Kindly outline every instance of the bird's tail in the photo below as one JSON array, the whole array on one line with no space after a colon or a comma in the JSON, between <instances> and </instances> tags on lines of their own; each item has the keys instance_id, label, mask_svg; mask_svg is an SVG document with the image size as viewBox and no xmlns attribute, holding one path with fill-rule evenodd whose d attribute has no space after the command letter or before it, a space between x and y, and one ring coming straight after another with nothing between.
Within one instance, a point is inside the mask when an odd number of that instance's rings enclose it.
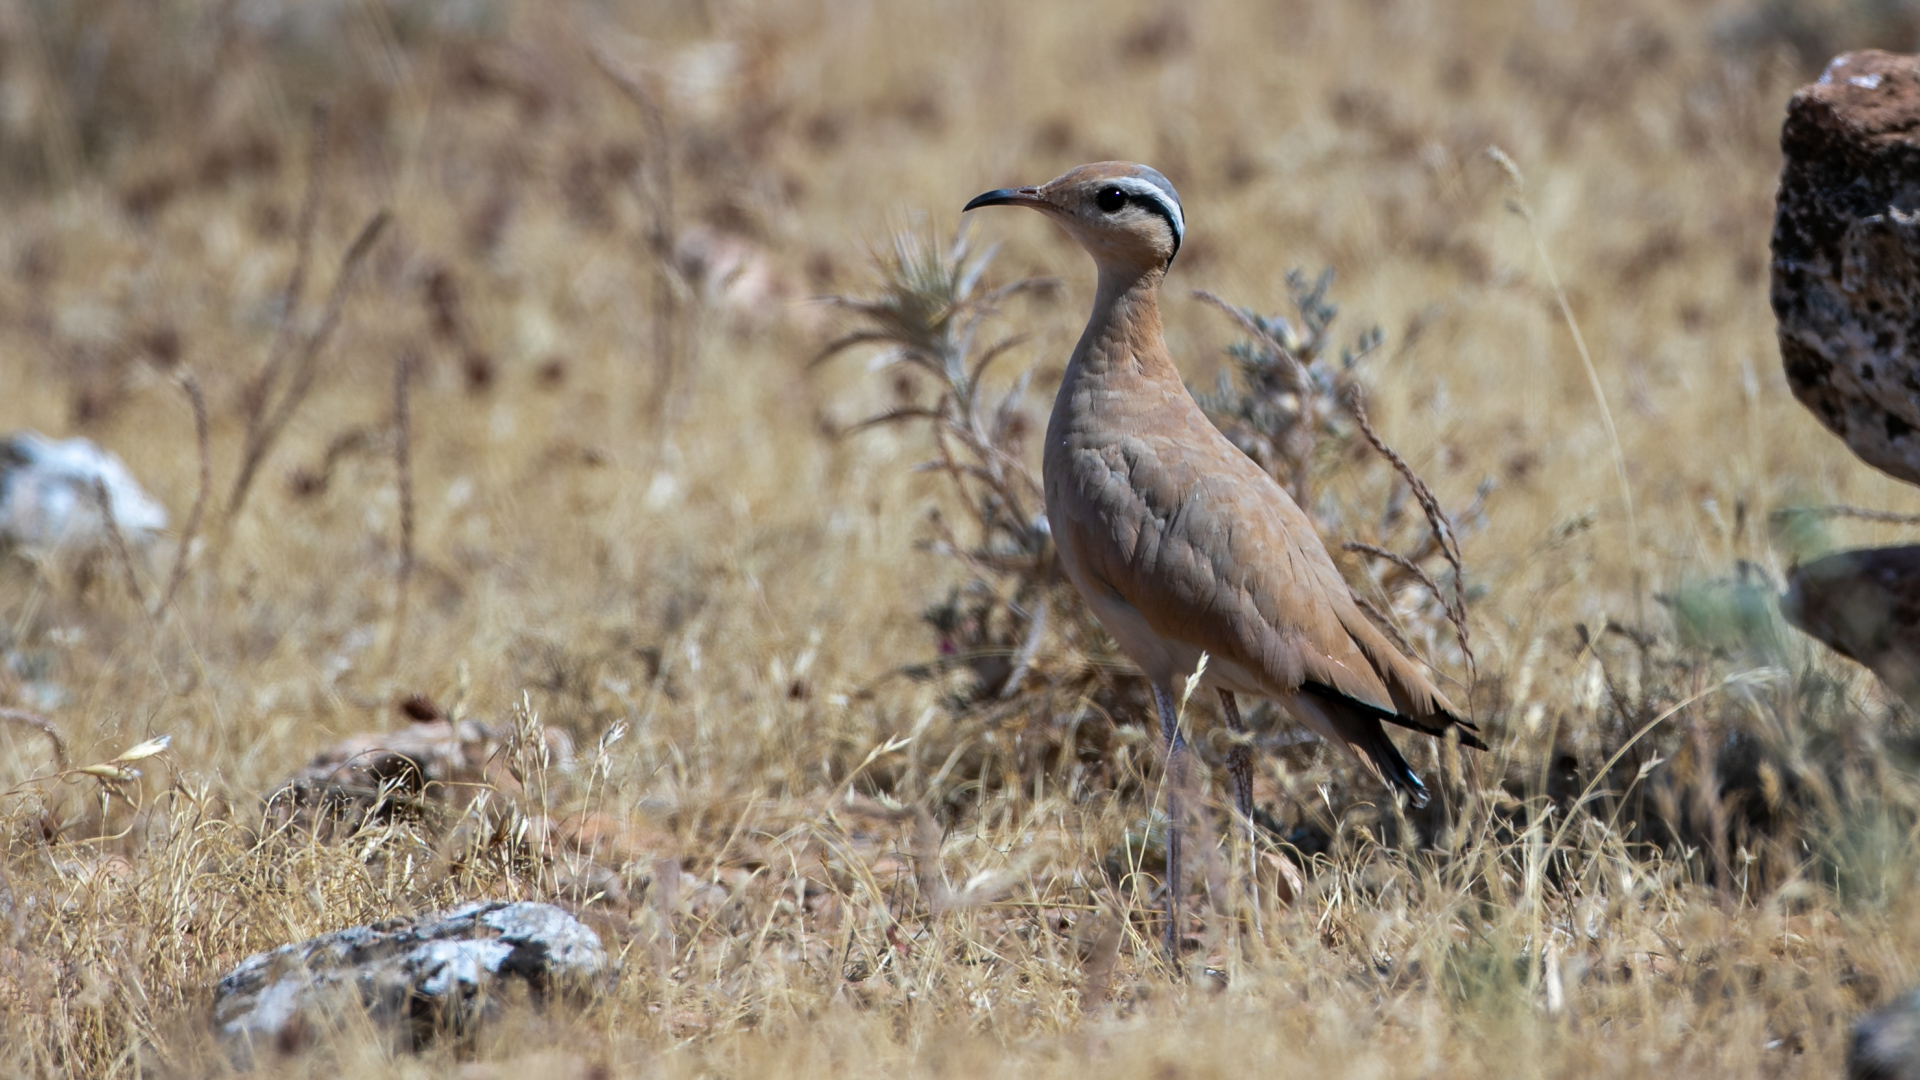
<instances>
[{"instance_id":1,"label":"bird's tail","mask_svg":"<svg viewBox=\"0 0 1920 1080\"><path fill-rule=\"evenodd\" d=\"M1414 807L1424 807L1429 801L1429 792L1390 739L1376 714L1381 711L1336 694L1319 694L1309 690L1297 695L1290 704L1303 720L1354 755L1390 787L1405 794Z\"/></svg>"},{"instance_id":2,"label":"bird's tail","mask_svg":"<svg viewBox=\"0 0 1920 1080\"><path fill-rule=\"evenodd\" d=\"M1429 794L1423 783L1410 767L1379 723L1370 719L1365 722L1370 729L1363 739L1355 741L1352 746L1376 773L1393 788L1405 794L1414 808L1424 807L1429 802Z\"/></svg>"}]
</instances>

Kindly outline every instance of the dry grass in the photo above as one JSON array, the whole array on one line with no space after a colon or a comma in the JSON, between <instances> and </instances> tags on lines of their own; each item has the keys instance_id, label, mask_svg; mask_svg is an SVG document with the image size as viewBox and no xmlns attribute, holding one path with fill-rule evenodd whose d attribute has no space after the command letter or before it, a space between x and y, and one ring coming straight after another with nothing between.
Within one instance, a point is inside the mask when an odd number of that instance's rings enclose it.
<instances>
[{"instance_id":1,"label":"dry grass","mask_svg":"<svg viewBox=\"0 0 1920 1080\"><path fill-rule=\"evenodd\" d=\"M361 921L484 895L551 897L577 906L624 958L617 988L585 1012L524 1010L476 1043L394 1060L356 1028L262 1066L269 1075L1185 1076L1832 1075L1850 1018L1916 979L1914 725L1866 676L1778 625L1768 584L1819 545L1909 536L1894 523L1771 512L1834 503L1912 513L1915 494L1861 466L1792 401L1778 370L1764 280L1779 118L1813 51L1891 29L1835 4L1789 20L1781 8L1610 4L854 5L322 4L79 3L0 10L0 428L85 433L119 452L189 529L143 553L0 564L0 1063L17 1074L217 1074L229 1066L204 1024L213 980L247 952ZM1154 750L1124 669L1031 558L1027 594L930 523L970 520L922 425L848 428L936 390L852 359L809 364L848 324L812 295L874 293L871 259L904 226L940 250L968 196L1112 155L1151 161L1178 183L1192 222L1166 304L1170 342L1196 386L1212 387L1238 331L1188 288L1266 313L1285 309L1288 269L1335 267L1343 332L1386 331L1358 369L1376 428L1456 511L1495 481L1462 547L1478 679L1464 690L1493 752L1416 751L1444 798L1409 822L1318 745L1285 746L1264 716L1259 797L1309 872L1302 896L1283 904L1273 851L1223 841L1205 862L1190 971L1174 979L1154 961ZM500 757L474 784L325 827L267 806L280 780L344 735L407 724L397 704L417 693L500 734ZM974 244L1002 243L982 289L1034 274L1062 279L1060 292L1006 300L979 342L1026 331L985 382L1038 422L1091 294L1086 258L1036 219L979 221ZM1394 473L1348 431L1315 442L1313 508L1339 539L1415 552L1440 573ZM968 640L1019 656L1038 594L1059 597L1013 694L941 654L923 610L961 596L1019 608ZM1428 591L1389 563L1354 558L1349 579L1458 684L1470 676ZM1496 144L1525 170L1530 223L1513 214ZM1032 468L1038 442L1013 423L987 441ZM1583 330L1623 471L1567 325ZM163 754L113 760L163 734Z\"/></svg>"}]
</instances>

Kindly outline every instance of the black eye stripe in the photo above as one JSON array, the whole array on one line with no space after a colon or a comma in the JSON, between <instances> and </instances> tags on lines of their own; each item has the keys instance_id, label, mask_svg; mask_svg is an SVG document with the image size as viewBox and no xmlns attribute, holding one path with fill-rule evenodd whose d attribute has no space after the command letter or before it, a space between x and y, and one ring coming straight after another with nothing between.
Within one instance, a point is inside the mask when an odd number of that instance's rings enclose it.
<instances>
[{"instance_id":1,"label":"black eye stripe","mask_svg":"<svg viewBox=\"0 0 1920 1080\"><path fill-rule=\"evenodd\" d=\"M1111 184L1099 189L1094 198L1095 206L1105 214L1115 214L1130 204L1158 216L1166 223L1173 242L1173 254L1177 254L1182 240L1182 229L1174 211L1160 198L1147 192L1131 191L1116 184Z\"/></svg>"}]
</instances>

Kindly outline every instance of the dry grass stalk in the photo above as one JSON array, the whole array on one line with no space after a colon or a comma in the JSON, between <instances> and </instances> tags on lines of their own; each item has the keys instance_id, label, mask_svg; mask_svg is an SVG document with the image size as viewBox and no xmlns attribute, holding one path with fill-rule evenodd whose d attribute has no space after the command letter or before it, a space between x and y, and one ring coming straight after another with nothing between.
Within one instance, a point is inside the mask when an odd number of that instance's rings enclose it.
<instances>
[{"instance_id":1,"label":"dry grass stalk","mask_svg":"<svg viewBox=\"0 0 1920 1080\"><path fill-rule=\"evenodd\" d=\"M56 766L53 772L32 777L0 793L0 798L17 795L31 788L85 777L95 782L102 804L103 821L110 802L116 798L129 810L137 813L142 807L143 790L137 784L143 773L138 763L168 751L173 737L165 735L148 739L107 760L76 767L67 764L64 746L51 726L34 722L33 714L7 710L0 713L0 718L41 728L56 745ZM135 824L130 822L125 831L109 836L98 836L71 842L83 844L123 839Z\"/></svg>"},{"instance_id":2,"label":"dry grass stalk","mask_svg":"<svg viewBox=\"0 0 1920 1080\"><path fill-rule=\"evenodd\" d=\"M49 741L54 753L54 763L56 771L63 772L69 767L70 756L66 739L52 721L36 713L23 709L0 707L0 720L32 728L40 732Z\"/></svg>"},{"instance_id":3,"label":"dry grass stalk","mask_svg":"<svg viewBox=\"0 0 1920 1080\"><path fill-rule=\"evenodd\" d=\"M112 505L112 498L104 482L96 476L90 486L90 495L101 517L116 563L119 567L128 593L138 607L145 611L146 605L144 590L140 584L133 556L120 527Z\"/></svg>"},{"instance_id":4,"label":"dry grass stalk","mask_svg":"<svg viewBox=\"0 0 1920 1080\"><path fill-rule=\"evenodd\" d=\"M1003 698L1009 698L1017 694L1024 683L1046 632L1051 601L1043 596L1033 608L1026 636L1014 655L1012 668L999 694Z\"/></svg>"},{"instance_id":5,"label":"dry grass stalk","mask_svg":"<svg viewBox=\"0 0 1920 1080\"><path fill-rule=\"evenodd\" d=\"M1436 667L1431 661L1423 657L1394 620L1358 591L1349 587L1349 592L1356 605L1406 653L1411 656L1420 657L1431 668ZM1366 550L1369 554L1378 553L1396 566L1410 565L1417 569L1418 563L1396 553L1366 545L1362 548L1348 548L1348 550ZM1419 569L1416 580L1428 578L1423 569ZM1428 588L1436 596L1440 595L1437 585Z\"/></svg>"},{"instance_id":6,"label":"dry grass stalk","mask_svg":"<svg viewBox=\"0 0 1920 1080\"><path fill-rule=\"evenodd\" d=\"M1441 588L1416 561L1399 553L1367 543L1356 541L1342 542L1342 550L1363 554L1392 563L1400 568L1428 589L1431 594L1444 603L1451 603Z\"/></svg>"},{"instance_id":7,"label":"dry grass stalk","mask_svg":"<svg viewBox=\"0 0 1920 1080\"><path fill-rule=\"evenodd\" d=\"M245 502L259 468L284 427L311 390L319 356L340 319L347 296L363 260L389 221L387 212L381 209L362 228L342 258L334 284L315 329L302 340L296 340L310 270L319 205L324 189L330 142L329 112L318 106L312 114L306 185L295 227L295 259L280 299L277 327L265 360L248 387L244 400L245 429L240 462L227 502L226 528L230 530Z\"/></svg>"},{"instance_id":8,"label":"dry grass stalk","mask_svg":"<svg viewBox=\"0 0 1920 1080\"><path fill-rule=\"evenodd\" d=\"M1413 571L1445 609L1456 633L1469 670L1469 692L1477 678L1477 663L1472 649L1467 621L1464 566L1453 525L1428 486L1402 457L1379 437L1371 425L1359 387L1355 385L1348 390L1347 404L1362 434L1378 454L1389 462L1414 494L1425 515L1440 552L1453 571L1451 597L1443 594L1438 585L1411 560L1385 553L1366 545L1349 545L1349 549L1377 555L1386 554L1396 564ZM1470 692L1467 708L1472 709Z\"/></svg>"},{"instance_id":9,"label":"dry grass stalk","mask_svg":"<svg viewBox=\"0 0 1920 1080\"><path fill-rule=\"evenodd\" d=\"M652 145L652 152L642 156L626 180L648 216L645 246L653 273L651 318L655 372L648 411L660 438L664 439L684 351L690 357L690 343L684 343L680 294L684 288L675 271L673 262L679 224L675 209L674 148L665 113L651 87L597 44L586 48L598 70L638 109Z\"/></svg>"},{"instance_id":10,"label":"dry grass stalk","mask_svg":"<svg viewBox=\"0 0 1920 1080\"><path fill-rule=\"evenodd\" d=\"M342 258L336 278L315 328L292 353L291 372L279 397L269 400L283 355L270 360L258 384L260 398L248 402L248 426L239 469L229 498L227 516L228 528L238 516L258 470L286 425L311 391L319 370L317 361L340 321L349 294L365 259L389 221L388 211L380 210L364 224Z\"/></svg>"},{"instance_id":11,"label":"dry grass stalk","mask_svg":"<svg viewBox=\"0 0 1920 1080\"><path fill-rule=\"evenodd\" d=\"M306 183L294 229L295 248L294 261L281 295L277 314L278 322L264 362L248 386L244 399L245 433L243 439L242 462L227 501L226 525L229 530L246 496L271 435L266 431L268 410L290 356L297 327L297 315L304 298L329 147L328 111L318 106L311 114Z\"/></svg>"},{"instance_id":12,"label":"dry grass stalk","mask_svg":"<svg viewBox=\"0 0 1920 1080\"><path fill-rule=\"evenodd\" d=\"M192 548L202 522L211 486L211 457L209 424L205 400L197 380L191 372L182 374L177 381L192 410L198 466L198 478L194 502L179 538L176 553L164 590L154 613L158 614L170 608L185 577Z\"/></svg>"},{"instance_id":13,"label":"dry grass stalk","mask_svg":"<svg viewBox=\"0 0 1920 1080\"><path fill-rule=\"evenodd\" d=\"M1572 337L1609 444L1616 479L1627 522L1627 538L1634 574L1633 597L1637 621L1644 624L1643 572L1638 520L1627 469L1625 453L1596 367L1526 196L1526 181L1516 162L1498 146L1488 146L1485 152L1502 170L1514 190L1507 207L1525 222L1536 253L1562 318Z\"/></svg>"},{"instance_id":14,"label":"dry grass stalk","mask_svg":"<svg viewBox=\"0 0 1920 1080\"><path fill-rule=\"evenodd\" d=\"M415 559L415 514L410 387L414 365L411 353L402 351L396 360L393 393L394 448L397 490L400 509L400 540L399 561L396 573L392 639L389 647L388 668L393 668L398 662L401 647L407 633L409 594Z\"/></svg>"},{"instance_id":15,"label":"dry grass stalk","mask_svg":"<svg viewBox=\"0 0 1920 1080\"><path fill-rule=\"evenodd\" d=\"M273 397L279 381L290 358L297 329L297 315L303 303L310 268L320 200L324 190L330 143L329 111L324 105L314 108L309 120L310 129L305 187L294 228L295 250L294 260L278 306L278 323L264 363L248 389L245 414L247 423L246 445L256 443L268 403Z\"/></svg>"},{"instance_id":16,"label":"dry grass stalk","mask_svg":"<svg viewBox=\"0 0 1920 1080\"><path fill-rule=\"evenodd\" d=\"M1772 519L1777 523L1803 517L1818 520L1841 518L1896 525L1920 525L1920 514L1902 514L1897 512L1843 505L1823 506L1794 506L1777 508L1771 512Z\"/></svg>"}]
</instances>

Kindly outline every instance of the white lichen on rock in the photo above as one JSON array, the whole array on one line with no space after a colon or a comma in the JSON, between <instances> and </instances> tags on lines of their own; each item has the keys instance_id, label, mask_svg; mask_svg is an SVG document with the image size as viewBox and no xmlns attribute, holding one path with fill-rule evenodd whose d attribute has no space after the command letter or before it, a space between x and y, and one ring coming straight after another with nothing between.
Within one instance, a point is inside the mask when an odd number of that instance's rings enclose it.
<instances>
[{"instance_id":1,"label":"white lichen on rock","mask_svg":"<svg viewBox=\"0 0 1920 1080\"><path fill-rule=\"evenodd\" d=\"M218 982L212 1019L220 1033L244 1046L262 1042L284 1044L360 1011L391 1032L402 1045L418 1046L445 1029L465 1033L488 1018L508 981L520 981L536 1000L592 990L605 981L613 967L596 933L553 904L488 900L411 920L394 920L335 932L248 957Z\"/></svg>"}]
</instances>

